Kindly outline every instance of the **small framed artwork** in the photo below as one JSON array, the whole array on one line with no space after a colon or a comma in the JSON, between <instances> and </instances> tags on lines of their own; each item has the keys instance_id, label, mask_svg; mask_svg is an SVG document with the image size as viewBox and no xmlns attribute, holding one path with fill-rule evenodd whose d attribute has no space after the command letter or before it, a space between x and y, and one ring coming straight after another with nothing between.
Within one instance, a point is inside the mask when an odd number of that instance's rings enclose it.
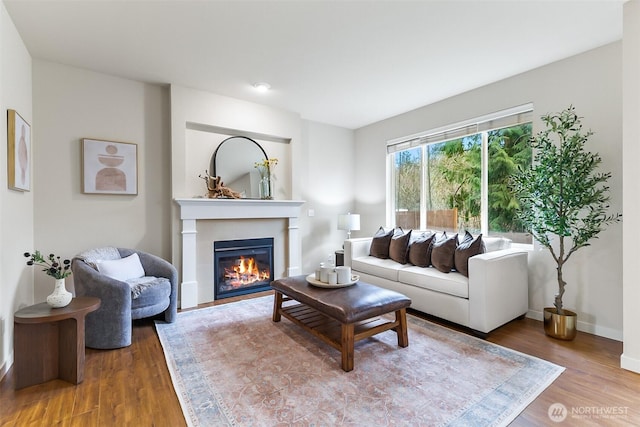
<instances>
[{"instance_id":1,"label":"small framed artwork","mask_svg":"<svg viewBox=\"0 0 640 427\"><path fill-rule=\"evenodd\" d=\"M8 148L7 155L8 165L7 169L8 173L8 188L20 191L30 191L30 180L31 172L30 168L31 162L31 134L30 125L14 110L9 109L7 112L7 126Z\"/></svg>"},{"instance_id":2,"label":"small framed artwork","mask_svg":"<svg viewBox=\"0 0 640 427\"><path fill-rule=\"evenodd\" d=\"M81 142L82 162L82 192L86 194L111 194L136 195L138 191L137 186L137 144L84 138Z\"/></svg>"}]
</instances>

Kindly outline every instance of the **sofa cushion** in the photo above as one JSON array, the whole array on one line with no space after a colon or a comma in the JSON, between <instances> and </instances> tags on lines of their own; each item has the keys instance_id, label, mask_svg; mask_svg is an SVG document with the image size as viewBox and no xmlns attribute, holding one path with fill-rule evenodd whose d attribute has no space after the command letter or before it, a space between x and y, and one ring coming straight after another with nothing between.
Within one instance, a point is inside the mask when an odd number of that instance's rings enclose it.
<instances>
[{"instance_id":1,"label":"sofa cushion","mask_svg":"<svg viewBox=\"0 0 640 427\"><path fill-rule=\"evenodd\" d=\"M383 259L389 258L389 248L391 240L394 234L394 229L388 231L381 227L380 227L372 239L369 256L372 256Z\"/></svg>"},{"instance_id":2,"label":"sofa cushion","mask_svg":"<svg viewBox=\"0 0 640 427\"><path fill-rule=\"evenodd\" d=\"M431 245L437 234L433 233L425 232L418 237L411 241L409 246L408 261L415 266L424 267L428 267L431 263Z\"/></svg>"},{"instance_id":3,"label":"sofa cushion","mask_svg":"<svg viewBox=\"0 0 640 427\"><path fill-rule=\"evenodd\" d=\"M366 256L353 259L352 262L352 271L356 272L360 272L388 279L394 281L398 281L398 271L406 267L390 259L382 259L371 256Z\"/></svg>"},{"instance_id":4,"label":"sofa cushion","mask_svg":"<svg viewBox=\"0 0 640 427\"><path fill-rule=\"evenodd\" d=\"M460 273L466 277L468 277L468 261L470 257L483 253L484 253L484 246L482 238L482 234L478 235L475 239L467 230L461 243L459 243L455 250L454 259L455 269Z\"/></svg>"},{"instance_id":5,"label":"sofa cushion","mask_svg":"<svg viewBox=\"0 0 640 427\"><path fill-rule=\"evenodd\" d=\"M396 230L390 242L389 249L389 258L401 264L407 264L409 243L411 236L412 232L410 229L408 232L404 233L401 228Z\"/></svg>"},{"instance_id":6,"label":"sofa cushion","mask_svg":"<svg viewBox=\"0 0 640 427\"><path fill-rule=\"evenodd\" d=\"M449 238L445 232L439 239L433 242L431 253L431 263L435 268L444 273L448 273L453 269L455 264L454 259L455 250L458 243L458 238L457 233Z\"/></svg>"},{"instance_id":7,"label":"sofa cushion","mask_svg":"<svg viewBox=\"0 0 640 427\"><path fill-rule=\"evenodd\" d=\"M398 272L398 276L399 282L434 291L468 299L468 289L469 279L461 274L455 272L447 273L441 272L434 268L425 268L413 266L407 266Z\"/></svg>"}]
</instances>

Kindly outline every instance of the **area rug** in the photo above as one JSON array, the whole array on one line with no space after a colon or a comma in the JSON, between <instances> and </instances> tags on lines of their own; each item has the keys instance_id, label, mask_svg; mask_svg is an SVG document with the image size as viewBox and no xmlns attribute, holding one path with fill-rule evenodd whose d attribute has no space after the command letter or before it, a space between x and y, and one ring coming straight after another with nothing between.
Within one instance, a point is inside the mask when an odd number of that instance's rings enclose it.
<instances>
[{"instance_id":1,"label":"area rug","mask_svg":"<svg viewBox=\"0 0 640 427\"><path fill-rule=\"evenodd\" d=\"M284 319L275 324L271 319L273 297L269 296L180 313L174 324L157 322L156 326L175 388L188 425L203 426L504 426L511 421L563 372L562 367L408 315L409 347L399 348L395 332L388 331L355 343L355 370L346 373L340 368L341 353Z\"/></svg>"}]
</instances>

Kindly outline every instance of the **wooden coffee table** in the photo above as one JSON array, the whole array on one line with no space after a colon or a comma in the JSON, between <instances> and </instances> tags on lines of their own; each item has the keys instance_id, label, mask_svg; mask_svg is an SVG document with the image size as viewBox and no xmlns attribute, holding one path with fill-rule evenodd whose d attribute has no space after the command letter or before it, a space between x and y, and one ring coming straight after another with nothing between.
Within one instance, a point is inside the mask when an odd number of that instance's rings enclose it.
<instances>
[{"instance_id":1,"label":"wooden coffee table","mask_svg":"<svg viewBox=\"0 0 640 427\"><path fill-rule=\"evenodd\" d=\"M333 347L341 351L342 360L341 365L344 371L351 371L354 367L354 343L387 330L393 330L397 333L398 345L402 347L408 347L408 338L406 318L406 308L410 306L411 300L404 295L360 281L354 285L341 288L320 288L309 284L304 275L276 280L270 284L275 291L273 317L273 322L279 322L283 316ZM384 314L395 312L395 321L378 317ZM299 304L283 306L283 301L296 300Z\"/></svg>"}]
</instances>

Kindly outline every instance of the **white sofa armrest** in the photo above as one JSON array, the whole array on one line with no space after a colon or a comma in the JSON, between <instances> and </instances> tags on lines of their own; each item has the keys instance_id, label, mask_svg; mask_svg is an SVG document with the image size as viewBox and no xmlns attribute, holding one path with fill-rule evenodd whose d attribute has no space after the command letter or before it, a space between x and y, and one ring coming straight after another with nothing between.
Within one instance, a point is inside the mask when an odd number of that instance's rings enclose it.
<instances>
[{"instance_id":1,"label":"white sofa armrest","mask_svg":"<svg viewBox=\"0 0 640 427\"><path fill-rule=\"evenodd\" d=\"M360 238L348 239L344 241L344 266L352 266L352 259L369 255L372 237L366 237L364 238Z\"/></svg>"},{"instance_id":2,"label":"white sofa armrest","mask_svg":"<svg viewBox=\"0 0 640 427\"><path fill-rule=\"evenodd\" d=\"M478 331L486 333L528 312L528 273L527 252L519 249L506 249L485 253L469 258L469 326Z\"/></svg>"}]
</instances>

